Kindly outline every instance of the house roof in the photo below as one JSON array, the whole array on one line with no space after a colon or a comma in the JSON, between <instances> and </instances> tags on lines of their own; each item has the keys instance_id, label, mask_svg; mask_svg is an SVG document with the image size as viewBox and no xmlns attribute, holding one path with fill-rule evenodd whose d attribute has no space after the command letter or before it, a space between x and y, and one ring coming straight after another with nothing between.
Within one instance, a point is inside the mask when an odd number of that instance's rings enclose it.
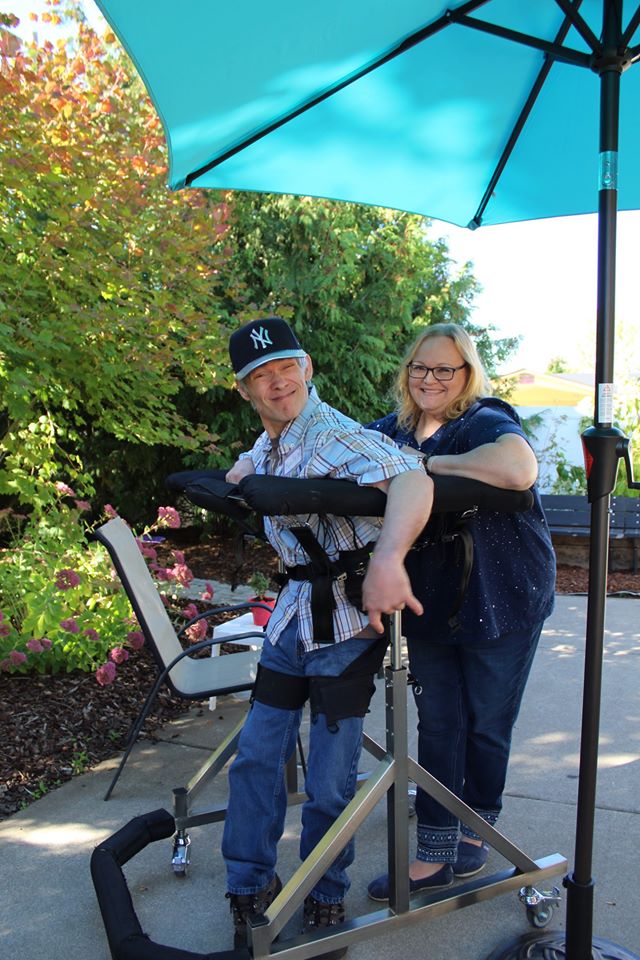
<instances>
[{"instance_id":1,"label":"house roof","mask_svg":"<svg viewBox=\"0 0 640 960\"><path fill-rule=\"evenodd\" d=\"M539 372L528 368L521 368L494 378L496 382L508 382L513 385L509 395L509 401L518 406L574 406L586 397L593 395L594 386L592 374L560 374Z\"/></svg>"}]
</instances>

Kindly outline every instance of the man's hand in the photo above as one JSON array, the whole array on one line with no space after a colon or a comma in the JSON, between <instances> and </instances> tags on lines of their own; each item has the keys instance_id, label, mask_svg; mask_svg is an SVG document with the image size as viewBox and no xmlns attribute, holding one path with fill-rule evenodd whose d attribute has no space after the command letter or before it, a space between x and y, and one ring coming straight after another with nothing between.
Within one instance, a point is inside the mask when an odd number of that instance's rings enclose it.
<instances>
[{"instance_id":1,"label":"man's hand","mask_svg":"<svg viewBox=\"0 0 640 960\"><path fill-rule=\"evenodd\" d=\"M414 595L403 561L411 545L425 525L430 515L433 501L433 482L420 467L399 475L384 483L388 484L387 503L382 529L369 562L367 575L363 584L363 607L367 612L371 626L379 633L383 633L382 613L390 614L408 607L419 616L423 613L422 605Z\"/></svg>"},{"instance_id":2,"label":"man's hand","mask_svg":"<svg viewBox=\"0 0 640 960\"><path fill-rule=\"evenodd\" d=\"M226 482L234 484L238 484L244 477L255 473L255 468L252 460L250 457L246 457L236 461L236 462L228 472L225 477Z\"/></svg>"},{"instance_id":3,"label":"man's hand","mask_svg":"<svg viewBox=\"0 0 640 960\"><path fill-rule=\"evenodd\" d=\"M372 554L362 589L363 609L367 612L371 626L379 633L383 632L382 614L390 614L408 607L419 617L423 612L422 605L412 592L408 576L400 557L396 556L386 556L381 552Z\"/></svg>"}]
</instances>

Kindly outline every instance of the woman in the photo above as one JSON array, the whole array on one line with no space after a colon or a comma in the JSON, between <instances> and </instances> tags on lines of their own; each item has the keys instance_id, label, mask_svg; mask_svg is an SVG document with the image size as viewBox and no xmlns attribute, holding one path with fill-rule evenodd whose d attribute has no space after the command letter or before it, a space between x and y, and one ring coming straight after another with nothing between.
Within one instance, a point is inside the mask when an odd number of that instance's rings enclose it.
<instances>
[{"instance_id":1,"label":"woman","mask_svg":"<svg viewBox=\"0 0 640 960\"><path fill-rule=\"evenodd\" d=\"M481 510L468 524L475 552L471 574L457 617L451 616L460 582L460 562L455 543L435 542L410 552L405 561L414 592L425 608L421 618L406 610L403 619L418 715L418 762L493 826L500 814L512 732L544 620L552 612L555 580L555 557L538 495L534 490L534 508L522 513L505 514ZM369 426L424 455L427 473L472 478L498 487L523 490L534 486L538 465L514 410L506 403L490 396L487 378L474 345L464 329L455 324L435 324L423 330L409 349L397 380L398 410ZM417 858L410 866L410 891L450 886L454 877L471 877L485 866L489 848L474 831L459 821L419 788L417 794ZM369 884L369 896L376 900L388 900L390 882L386 874Z\"/></svg>"}]
</instances>

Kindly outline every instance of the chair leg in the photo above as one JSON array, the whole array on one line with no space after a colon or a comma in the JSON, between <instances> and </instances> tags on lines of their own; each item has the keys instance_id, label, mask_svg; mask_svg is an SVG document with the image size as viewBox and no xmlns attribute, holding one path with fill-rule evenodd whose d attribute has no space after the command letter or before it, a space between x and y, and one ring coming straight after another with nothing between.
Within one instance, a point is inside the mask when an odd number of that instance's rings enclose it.
<instances>
[{"instance_id":1,"label":"chair leg","mask_svg":"<svg viewBox=\"0 0 640 960\"><path fill-rule=\"evenodd\" d=\"M297 745L300 763L303 775L306 781L307 772L305 755L303 745L300 734L298 734L297 739Z\"/></svg>"},{"instance_id":2,"label":"chair leg","mask_svg":"<svg viewBox=\"0 0 640 960\"><path fill-rule=\"evenodd\" d=\"M159 682L156 681L146 699L142 709L132 725L123 756L104 797L104 801L108 801L113 790L120 776L133 747L138 738L159 688Z\"/></svg>"}]
</instances>

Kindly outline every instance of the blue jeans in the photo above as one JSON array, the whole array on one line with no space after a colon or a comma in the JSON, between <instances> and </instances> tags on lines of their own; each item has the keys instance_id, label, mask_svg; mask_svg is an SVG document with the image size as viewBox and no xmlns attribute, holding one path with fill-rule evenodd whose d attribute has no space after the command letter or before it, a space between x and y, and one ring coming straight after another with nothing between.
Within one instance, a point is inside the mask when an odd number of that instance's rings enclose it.
<instances>
[{"instance_id":1,"label":"blue jeans","mask_svg":"<svg viewBox=\"0 0 640 960\"><path fill-rule=\"evenodd\" d=\"M276 708L254 701L240 736L237 755L229 771L230 794L222 841L222 851L226 866L228 891L235 894L251 894L262 890L273 879L277 857L277 844L283 832L287 803L284 769L294 749L303 711ZM362 743L363 718L357 717L338 720L337 728L328 729L325 714L320 714L311 722L305 787L308 798L302 808L301 859L305 860L355 794L358 764ZM309 653L305 652L298 638L297 617L294 617L281 634L276 646L265 640L260 663L272 670L296 676L338 676L376 640L369 638L355 638L322 647ZM311 892L321 902L334 903L342 901L350 885L346 871L354 857L354 843L351 839Z\"/></svg>"},{"instance_id":2,"label":"blue jeans","mask_svg":"<svg viewBox=\"0 0 640 960\"><path fill-rule=\"evenodd\" d=\"M414 696L418 711L418 759L420 764L493 826L501 810L513 729L542 628L541 622L532 627L507 634L489 643L433 643L415 637L408 640L410 670L416 680ZM455 862L458 841L458 819L419 788L416 803L418 826L418 859L430 862ZM477 839L478 834L463 824L462 834Z\"/></svg>"}]
</instances>

